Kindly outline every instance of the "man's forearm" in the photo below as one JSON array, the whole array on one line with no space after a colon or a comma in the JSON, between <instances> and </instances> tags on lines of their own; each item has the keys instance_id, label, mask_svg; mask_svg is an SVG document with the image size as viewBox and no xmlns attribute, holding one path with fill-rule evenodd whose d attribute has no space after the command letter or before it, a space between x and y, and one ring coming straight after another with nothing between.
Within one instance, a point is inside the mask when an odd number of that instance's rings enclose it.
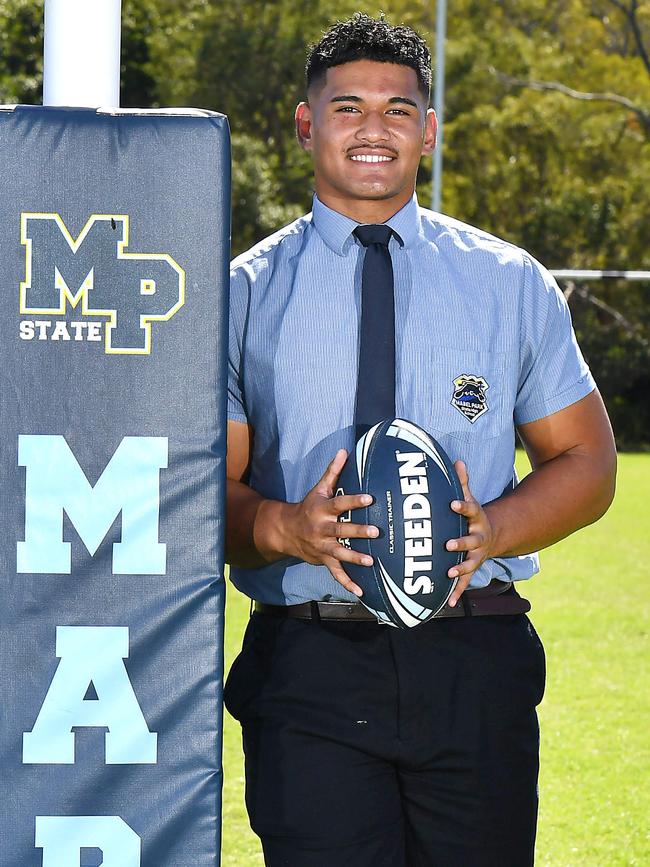
<instances>
[{"instance_id":1,"label":"man's forearm","mask_svg":"<svg viewBox=\"0 0 650 867\"><path fill-rule=\"evenodd\" d=\"M247 568L263 565L288 555L282 530L290 504L266 499L242 482L228 479L227 484L226 553L226 559L232 565Z\"/></svg>"},{"instance_id":2,"label":"man's forearm","mask_svg":"<svg viewBox=\"0 0 650 867\"><path fill-rule=\"evenodd\" d=\"M546 547L564 538L576 530L593 522L603 515L612 501L615 488L615 455L611 453L597 457L576 451L560 455L542 464L523 480L514 491L484 506L494 533L490 556L499 557L523 555Z\"/></svg>"}]
</instances>

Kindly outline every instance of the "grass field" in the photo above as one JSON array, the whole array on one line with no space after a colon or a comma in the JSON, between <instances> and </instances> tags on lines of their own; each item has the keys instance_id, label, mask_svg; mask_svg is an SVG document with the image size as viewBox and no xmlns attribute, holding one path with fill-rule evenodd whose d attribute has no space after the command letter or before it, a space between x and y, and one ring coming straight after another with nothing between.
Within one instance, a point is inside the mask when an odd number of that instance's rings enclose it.
<instances>
[{"instance_id":1,"label":"grass field","mask_svg":"<svg viewBox=\"0 0 650 867\"><path fill-rule=\"evenodd\" d=\"M650 564L647 558L650 545L650 455L624 455L620 458L618 492L610 512L599 522L543 553L541 574L527 585L525 594L533 603L532 618L546 646L548 669L547 693L540 708L542 739L541 803L537 853L538 867L639 867L650 864L650 678L649 674ZM249 830L243 802L243 766L238 725L226 714L224 745L223 867L253 867L264 864L257 839ZM229 585L226 627L226 665L235 657L248 614L248 602Z\"/></svg>"}]
</instances>

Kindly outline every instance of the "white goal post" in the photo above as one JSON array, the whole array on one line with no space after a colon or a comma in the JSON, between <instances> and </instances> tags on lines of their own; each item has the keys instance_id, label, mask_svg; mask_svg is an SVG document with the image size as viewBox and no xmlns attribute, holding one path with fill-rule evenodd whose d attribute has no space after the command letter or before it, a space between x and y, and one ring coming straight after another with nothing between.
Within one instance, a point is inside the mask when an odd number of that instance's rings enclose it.
<instances>
[{"instance_id":1,"label":"white goal post","mask_svg":"<svg viewBox=\"0 0 650 867\"><path fill-rule=\"evenodd\" d=\"M120 103L120 66L121 0L46 0L44 12L44 58L43 105L60 106L117 108Z\"/></svg>"},{"instance_id":2,"label":"white goal post","mask_svg":"<svg viewBox=\"0 0 650 867\"><path fill-rule=\"evenodd\" d=\"M650 281L650 271L638 270L587 270L551 269L550 273L558 279L581 280L595 280L607 278L620 278L630 280L644 281L645 280Z\"/></svg>"}]
</instances>

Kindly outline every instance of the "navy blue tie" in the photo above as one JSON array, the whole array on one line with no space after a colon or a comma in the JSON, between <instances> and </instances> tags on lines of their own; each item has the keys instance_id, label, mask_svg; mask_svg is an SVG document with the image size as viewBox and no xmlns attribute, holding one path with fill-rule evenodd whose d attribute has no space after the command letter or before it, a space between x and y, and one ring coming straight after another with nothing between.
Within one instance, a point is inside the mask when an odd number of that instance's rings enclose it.
<instances>
[{"instance_id":1,"label":"navy blue tie","mask_svg":"<svg viewBox=\"0 0 650 867\"><path fill-rule=\"evenodd\" d=\"M384 224L358 226L353 233L366 250L363 264L359 360L355 420L356 440L376 423L395 416L395 329L393 272L391 256L388 247L393 230Z\"/></svg>"}]
</instances>

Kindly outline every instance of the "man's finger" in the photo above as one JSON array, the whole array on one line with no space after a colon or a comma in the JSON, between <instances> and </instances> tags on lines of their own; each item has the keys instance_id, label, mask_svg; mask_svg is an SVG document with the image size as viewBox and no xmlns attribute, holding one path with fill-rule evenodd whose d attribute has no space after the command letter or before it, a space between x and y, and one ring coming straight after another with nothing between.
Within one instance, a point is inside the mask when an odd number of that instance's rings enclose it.
<instances>
[{"instance_id":1,"label":"man's finger","mask_svg":"<svg viewBox=\"0 0 650 867\"><path fill-rule=\"evenodd\" d=\"M482 546L485 540L483 535L479 533L475 533L460 538L449 540L446 544L446 549L449 551L471 551Z\"/></svg>"},{"instance_id":2,"label":"man's finger","mask_svg":"<svg viewBox=\"0 0 650 867\"><path fill-rule=\"evenodd\" d=\"M482 558L475 558L475 555L470 554L463 562L450 568L447 574L449 578L472 576L482 562Z\"/></svg>"},{"instance_id":3,"label":"man's finger","mask_svg":"<svg viewBox=\"0 0 650 867\"><path fill-rule=\"evenodd\" d=\"M461 460L457 460L454 464L461 486L465 500L474 500L473 496L469 488L469 476L466 464Z\"/></svg>"},{"instance_id":4,"label":"man's finger","mask_svg":"<svg viewBox=\"0 0 650 867\"><path fill-rule=\"evenodd\" d=\"M330 502L330 510L332 514L337 516L346 512L366 507L373 502L373 496L366 494L352 494L348 495L341 495L333 497Z\"/></svg>"},{"instance_id":5,"label":"man's finger","mask_svg":"<svg viewBox=\"0 0 650 867\"><path fill-rule=\"evenodd\" d=\"M328 497L333 497L338 478L346 462L348 453L345 449L339 449L335 456L326 469L323 475L314 488L314 490Z\"/></svg>"},{"instance_id":6,"label":"man's finger","mask_svg":"<svg viewBox=\"0 0 650 867\"><path fill-rule=\"evenodd\" d=\"M471 576L466 576L459 579L455 588L448 601L448 605L451 607L455 607L462 594L467 588L471 579Z\"/></svg>"},{"instance_id":7,"label":"man's finger","mask_svg":"<svg viewBox=\"0 0 650 867\"><path fill-rule=\"evenodd\" d=\"M351 580L345 571L340 565L338 561L334 558L326 558L324 561L324 565L326 565L335 580L343 586L348 591L359 597L363 595L363 592L360 587Z\"/></svg>"},{"instance_id":8,"label":"man's finger","mask_svg":"<svg viewBox=\"0 0 650 867\"><path fill-rule=\"evenodd\" d=\"M379 530L376 526L370 525L362 525L345 522L333 522L326 528L325 533L338 539L345 538L377 538L379 535Z\"/></svg>"},{"instance_id":9,"label":"man's finger","mask_svg":"<svg viewBox=\"0 0 650 867\"><path fill-rule=\"evenodd\" d=\"M461 514L469 519L474 519L478 518L481 506L473 499L460 501L456 500L451 502L450 506L454 512Z\"/></svg>"},{"instance_id":10,"label":"man's finger","mask_svg":"<svg viewBox=\"0 0 650 867\"><path fill-rule=\"evenodd\" d=\"M363 566L368 567L373 565L373 558L369 555L358 552L348 548L334 540L333 542L323 549L327 555L339 561L352 563Z\"/></svg>"}]
</instances>

